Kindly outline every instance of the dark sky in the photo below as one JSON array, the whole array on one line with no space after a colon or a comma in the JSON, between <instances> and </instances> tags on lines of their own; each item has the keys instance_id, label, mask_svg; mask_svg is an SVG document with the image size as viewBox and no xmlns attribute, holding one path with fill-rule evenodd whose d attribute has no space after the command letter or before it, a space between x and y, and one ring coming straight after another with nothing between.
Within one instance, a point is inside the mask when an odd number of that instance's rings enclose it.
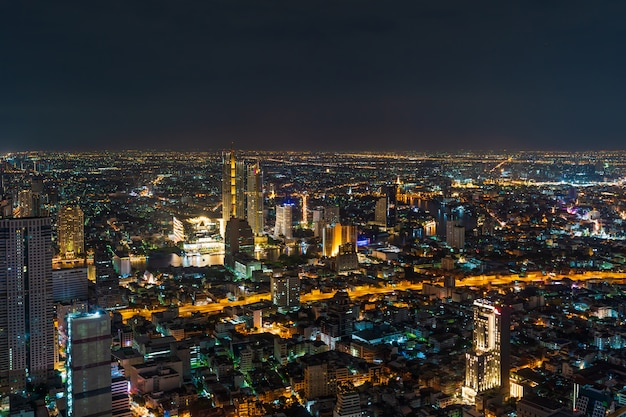
<instances>
[{"instance_id":1,"label":"dark sky","mask_svg":"<svg viewBox=\"0 0 626 417\"><path fill-rule=\"evenodd\" d=\"M145 149L217 150L234 144L241 149L348 150L555 149L559 150L626 149L626 1L528 0L524 1L366 0L256 0L84 1L0 1L0 150Z\"/></svg>"}]
</instances>

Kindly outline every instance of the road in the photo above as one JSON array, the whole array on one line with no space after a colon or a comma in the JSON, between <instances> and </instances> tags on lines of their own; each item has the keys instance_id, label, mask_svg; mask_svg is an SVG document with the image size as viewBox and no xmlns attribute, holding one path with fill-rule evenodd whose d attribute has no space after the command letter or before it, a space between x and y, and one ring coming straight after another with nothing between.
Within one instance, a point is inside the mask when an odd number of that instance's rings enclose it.
<instances>
[{"instance_id":1,"label":"road","mask_svg":"<svg viewBox=\"0 0 626 417\"><path fill-rule=\"evenodd\" d=\"M456 280L456 287L480 287L490 285L499 286L519 282L544 282L548 280L558 281L564 278L569 278L575 281L599 280L622 281L626 280L626 273L604 272L587 272L579 274L567 274L552 276L547 276L540 273L529 273L523 277L516 275L484 275L468 277ZM212 313L221 312L226 306L238 306L250 304L265 300L270 300L270 293L250 295L243 300L231 301L224 299L219 302L200 306L188 304L179 306L179 316L188 316L194 313ZM389 293L395 291L422 290L422 283L411 283L403 282L393 286L379 287L361 286L348 290L351 297L356 298L371 295ZM119 311L125 321L137 314L149 319L154 312L164 311L165 307L152 310L127 308ZM334 295L334 292L326 293L315 291L301 296L301 302L305 303L319 301L330 298Z\"/></svg>"}]
</instances>

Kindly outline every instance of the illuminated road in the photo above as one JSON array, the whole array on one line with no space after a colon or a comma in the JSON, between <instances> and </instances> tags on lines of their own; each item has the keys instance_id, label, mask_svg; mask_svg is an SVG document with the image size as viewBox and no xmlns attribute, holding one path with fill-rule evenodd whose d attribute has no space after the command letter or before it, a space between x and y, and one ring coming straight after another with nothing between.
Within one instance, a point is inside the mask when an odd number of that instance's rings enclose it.
<instances>
[{"instance_id":1,"label":"illuminated road","mask_svg":"<svg viewBox=\"0 0 626 417\"><path fill-rule=\"evenodd\" d=\"M481 287L489 285L498 286L519 282L544 282L549 280L557 281L567 277L575 281L584 281L597 279L601 280L620 281L626 280L626 273L602 272L587 272L580 274L567 274L552 276L544 275L540 273L529 273L524 278L517 275L484 275L468 277L456 280L456 287ZM217 303L199 306L186 304L179 307L179 316L188 316L194 313L214 313L221 312L226 306L238 306L250 304L265 300L270 300L270 293L250 295L243 300L231 301L224 299ZM412 283L403 282L393 286L379 287L360 286L348 291L352 298L388 293L396 291L417 290L422 290L422 283ZM149 319L153 312L165 311L165 307L152 310L127 308L119 311L125 321L137 314ZM315 291L301 296L301 302L305 303L318 301L331 298L335 292L325 293Z\"/></svg>"}]
</instances>

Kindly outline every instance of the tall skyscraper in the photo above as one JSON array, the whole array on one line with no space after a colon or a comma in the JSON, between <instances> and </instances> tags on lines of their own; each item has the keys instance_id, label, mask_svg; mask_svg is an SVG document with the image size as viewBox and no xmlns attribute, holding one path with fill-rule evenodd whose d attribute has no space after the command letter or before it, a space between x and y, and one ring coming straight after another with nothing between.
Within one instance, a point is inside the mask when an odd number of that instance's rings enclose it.
<instances>
[{"instance_id":1,"label":"tall skyscraper","mask_svg":"<svg viewBox=\"0 0 626 417\"><path fill-rule=\"evenodd\" d=\"M466 354L466 367L465 384L463 388L463 397L467 402L474 403L477 394L493 389L498 390L507 398L510 384L509 376L510 372L510 309L503 306L497 306L487 300L475 300L473 308L474 317L473 344L473 350Z\"/></svg>"},{"instance_id":2,"label":"tall skyscraper","mask_svg":"<svg viewBox=\"0 0 626 417\"><path fill-rule=\"evenodd\" d=\"M222 190L223 218L224 224L233 217L238 218L245 218L245 180L246 176L245 165L243 161L237 161L234 150L223 153L223 163Z\"/></svg>"},{"instance_id":3,"label":"tall skyscraper","mask_svg":"<svg viewBox=\"0 0 626 417\"><path fill-rule=\"evenodd\" d=\"M84 251L84 215L79 206L65 206L60 209L58 216L58 239L60 255L66 258L72 258L83 255Z\"/></svg>"},{"instance_id":4,"label":"tall skyscraper","mask_svg":"<svg viewBox=\"0 0 626 417\"><path fill-rule=\"evenodd\" d=\"M102 308L115 308L121 306L122 301L119 286L119 276L115 270L113 265L112 256L104 246L99 246L94 253L95 279L96 305Z\"/></svg>"},{"instance_id":5,"label":"tall skyscraper","mask_svg":"<svg viewBox=\"0 0 626 417\"><path fill-rule=\"evenodd\" d=\"M94 314L80 313L70 314L67 319L68 333L66 370L67 376L66 388L67 410L67 417L111 416L112 400L111 385L112 381L111 366L111 330L110 317L107 313L99 312Z\"/></svg>"},{"instance_id":6,"label":"tall skyscraper","mask_svg":"<svg viewBox=\"0 0 626 417\"><path fill-rule=\"evenodd\" d=\"M264 227L263 204L263 188L262 171L258 162L248 168L247 183L247 189L246 193L247 197L247 213L246 217L254 235L258 236L262 234Z\"/></svg>"},{"instance_id":7,"label":"tall skyscraper","mask_svg":"<svg viewBox=\"0 0 626 417\"><path fill-rule=\"evenodd\" d=\"M287 203L276 207L276 219L274 231L274 236L277 238L281 236L287 239L293 238L292 217L293 204L287 204Z\"/></svg>"},{"instance_id":8,"label":"tall skyscraper","mask_svg":"<svg viewBox=\"0 0 626 417\"><path fill-rule=\"evenodd\" d=\"M17 217L23 218L34 217L33 199L33 195L32 190L22 190L18 192L17 199Z\"/></svg>"},{"instance_id":9,"label":"tall skyscraper","mask_svg":"<svg viewBox=\"0 0 626 417\"><path fill-rule=\"evenodd\" d=\"M49 218L0 219L0 392L13 392L24 389L28 380L34 383L45 382L54 366L54 340L52 288L52 260L51 223Z\"/></svg>"}]
</instances>

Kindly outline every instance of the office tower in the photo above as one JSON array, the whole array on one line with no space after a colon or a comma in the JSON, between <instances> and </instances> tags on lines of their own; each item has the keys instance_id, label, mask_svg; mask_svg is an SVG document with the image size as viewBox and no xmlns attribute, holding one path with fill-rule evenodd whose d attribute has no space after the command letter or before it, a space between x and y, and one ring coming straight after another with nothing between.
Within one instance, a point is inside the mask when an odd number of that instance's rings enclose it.
<instances>
[{"instance_id":1,"label":"office tower","mask_svg":"<svg viewBox=\"0 0 626 417\"><path fill-rule=\"evenodd\" d=\"M489 390L498 390L504 397L508 398L510 382L509 378L510 368L510 309L503 306L497 306L487 300L475 300L473 308L474 319L473 342L473 350L466 354L466 367L465 384L463 388L463 396L466 401L471 403L475 401L476 395Z\"/></svg>"},{"instance_id":2,"label":"office tower","mask_svg":"<svg viewBox=\"0 0 626 417\"><path fill-rule=\"evenodd\" d=\"M457 220L448 220L446 223L446 242L449 247L456 249L463 249L465 244L465 227Z\"/></svg>"},{"instance_id":3,"label":"office tower","mask_svg":"<svg viewBox=\"0 0 626 417\"><path fill-rule=\"evenodd\" d=\"M223 166L222 189L223 220L225 224L231 217L240 218L245 218L244 191L246 170L244 162L236 160L235 151L223 152Z\"/></svg>"},{"instance_id":4,"label":"office tower","mask_svg":"<svg viewBox=\"0 0 626 417\"><path fill-rule=\"evenodd\" d=\"M337 394L337 402L333 411L333 417L361 417L362 415L359 396L358 392L348 392Z\"/></svg>"},{"instance_id":5,"label":"office tower","mask_svg":"<svg viewBox=\"0 0 626 417\"><path fill-rule=\"evenodd\" d=\"M54 303L70 303L76 301L88 301L88 268L67 268L65 269L57 269L53 270L51 275L52 279L52 295Z\"/></svg>"},{"instance_id":6,"label":"office tower","mask_svg":"<svg viewBox=\"0 0 626 417\"><path fill-rule=\"evenodd\" d=\"M381 197L376 201L375 210L375 224L379 226L386 227L387 223L387 197Z\"/></svg>"},{"instance_id":7,"label":"office tower","mask_svg":"<svg viewBox=\"0 0 626 417\"><path fill-rule=\"evenodd\" d=\"M65 206L60 209L58 216L58 231L57 231L60 254L62 257L71 258L84 255L84 215L82 210L77 206Z\"/></svg>"},{"instance_id":8,"label":"office tower","mask_svg":"<svg viewBox=\"0 0 626 417\"><path fill-rule=\"evenodd\" d=\"M31 187L32 209L31 207L33 217L39 217L47 215L44 211L45 196L44 191L43 177L37 175L31 178Z\"/></svg>"},{"instance_id":9,"label":"office tower","mask_svg":"<svg viewBox=\"0 0 626 417\"><path fill-rule=\"evenodd\" d=\"M24 218L33 217L34 215L32 190L22 190L18 192L17 199L17 217Z\"/></svg>"},{"instance_id":10,"label":"office tower","mask_svg":"<svg viewBox=\"0 0 626 417\"><path fill-rule=\"evenodd\" d=\"M225 246L225 263L227 266L234 267L234 258L236 254L241 252L250 253L254 250L254 239L251 227L245 219L235 218L231 218L226 224L224 240Z\"/></svg>"},{"instance_id":11,"label":"office tower","mask_svg":"<svg viewBox=\"0 0 626 417\"><path fill-rule=\"evenodd\" d=\"M112 381L111 368L111 327L109 315L103 311L91 314L85 313L70 313L67 318L68 334L66 370L67 378L66 385L67 417L111 416L112 400L111 385Z\"/></svg>"},{"instance_id":12,"label":"office tower","mask_svg":"<svg viewBox=\"0 0 626 417\"><path fill-rule=\"evenodd\" d=\"M0 392L14 392L24 389L28 380L34 383L45 382L54 365L54 338L51 266L52 262L51 223L49 218L0 219Z\"/></svg>"},{"instance_id":13,"label":"office tower","mask_svg":"<svg viewBox=\"0 0 626 417\"><path fill-rule=\"evenodd\" d=\"M343 226L338 223L331 225L327 225L322 230L322 242L323 256L329 257L337 255L341 246L347 243L354 243L356 246L357 238L357 230L356 226Z\"/></svg>"},{"instance_id":14,"label":"office tower","mask_svg":"<svg viewBox=\"0 0 626 417\"><path fill-rule=\"evenodd\" d=\"M270 283L271 287L271 291L272 303L280 308L288 308L299 307L300 303L300 280L298 276L273 276Z\"/></svg>"},{"instance_id":15,"label":"office tower","mask_svg":"<svg viewBox=\"0 0 626 417\"><path fill-rule=\"evenodd\" d=\"M247 215L246 217L254 235L258 236L262 234L264 229L263 202L263 187L262 172L260 168L260 164L258 162L248 168L247 183L247 189L246 193L247 197Z\"/></svg>"},{"instance_id":16,"label":"office tower","mask_svg":"<svg viewBox=\"0 0 626 417\"><path fill-rule=\"evenodd\" d=\"M113 308L120 307L122 303L119 285L119 277L114 268L111 254L105 247L101 246L94 252L95 279L96 305L102 308L108 309Z\"/></svg>"},{"instance_id":17,"label":"office tower","mask_svg":"<svg viewBox=\"0 0 626 417\"><path fill-rule=\"evenodd\" d=\"M276 207L276 221L274 231L274 237L277 238L281 236L287 239L293 238L292 221L292 214L293 204L286 203Z\"/></svg>"}]
</instances>

